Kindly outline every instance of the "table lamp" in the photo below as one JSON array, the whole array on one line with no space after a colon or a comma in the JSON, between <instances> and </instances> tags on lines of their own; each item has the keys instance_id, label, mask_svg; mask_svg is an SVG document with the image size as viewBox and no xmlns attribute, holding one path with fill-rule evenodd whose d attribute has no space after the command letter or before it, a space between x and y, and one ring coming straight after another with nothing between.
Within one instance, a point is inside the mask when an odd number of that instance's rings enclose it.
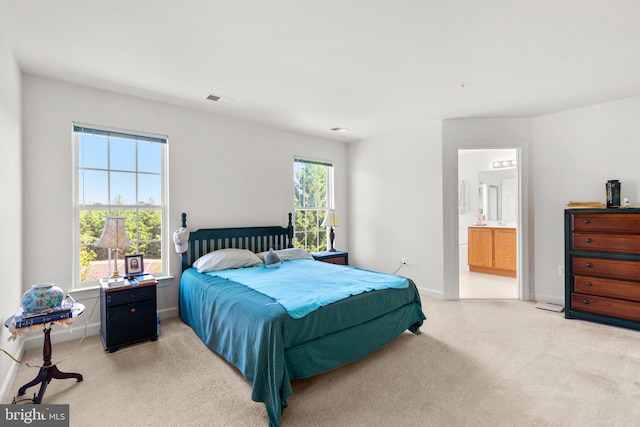
<instances>
[{"instance_id":1,"label":"table lamp","mask_svg":"<svg viewBox=\"0 0 640 427\"><path fill-rule=\"evenodd\" d=\"M330 227L330 231L329 235L330 241L330 247L329 252L335 252L336 250L334 247L334 237L335 239L334 227L337 227L341 226L340 221L335 211L336 210L328 210L326 215L321 225L323 227Z\"/></svg>"},{"instance_id":2,"label":"table lamp","mask_svg":"<svg viewBox=\"0 0 640 427\"><path fill-rule=\"evenodd\" d=\"M131 245L130 241L126 233L125 222L125 217L107 217L106 219L104 228L101 236L96 244L97 247L115 249L114 266L113 272L108 278L117 278L121 277L117 265L118 254L119 248L125 248Z\"/></svg>"}]
</instances>

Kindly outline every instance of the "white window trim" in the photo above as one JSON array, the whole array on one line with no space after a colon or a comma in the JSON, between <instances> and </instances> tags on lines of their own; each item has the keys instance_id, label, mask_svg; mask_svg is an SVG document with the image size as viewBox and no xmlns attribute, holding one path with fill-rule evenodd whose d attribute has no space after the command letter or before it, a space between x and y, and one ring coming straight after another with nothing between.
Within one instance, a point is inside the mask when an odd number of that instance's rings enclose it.
<instances>
[{"instance_id":1,"label":"white window trim","mask_svg":"<svg viewBox=\"0 0 640 427\"><path fill-rule=\"evenodd\" d=\"M169 249L169 223L168 188L169 182L168 169L168 147L169 141L168 136L148 132L136 131L77 122L71 122L71 134L73 147L72 152L72 209L73 215L71 219L72 223L72 282L72 290L79 291L98 287L98 281L80 282L80 247L78 243L80 238L80 224L78 220L80 212L80 206L78 197L79 185L78 163L79 145L76 134L75 127L86 128L109 132L119 133L127 135L157 139L163 139L165 146L161 153L161 171L162 181L161 196L162 200L161 205L162 224L161 255L163 270L157 275L157 279L170 278L170 267L171 259ZM95 206L95 210L103 210L105 206ZM94 209L94 207L85 207L85 209ZM132 205L122 205L127 208ZM140 209L144 206L134 206Z\"/></svg>"},{"instance_id":2,"label":"white window trim","mask_svg":"<svg viewBox=\"0 0 640 427\"><path fill-rule=\"evenodd\" d=\"M327 177L327 193L326 198L328 207L317 207L299 208L294 206L294 215L298 210L324 212L335 209L334 190L334 182L335 164L333 161L307 157L305 156L294 156L293 179L295 185L295 163L300 162L312 164L318 164L328 166L330 166L330 170ZM329 235L328 231L329 227L326 227L327 235L326 245L329 249Z\"/></svg>"}]
</instances>

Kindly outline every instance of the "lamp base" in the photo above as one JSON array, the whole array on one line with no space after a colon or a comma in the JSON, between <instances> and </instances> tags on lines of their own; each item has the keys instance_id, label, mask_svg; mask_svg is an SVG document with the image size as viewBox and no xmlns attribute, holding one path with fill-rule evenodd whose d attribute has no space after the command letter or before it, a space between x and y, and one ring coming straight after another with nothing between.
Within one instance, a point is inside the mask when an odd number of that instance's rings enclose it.
<instances>
[{"instance_id":1,"label":"lamp base","mask_svg":"<svg viewBox=\"0 0 640 427\"><path fill-rule=\"evenodd\" d=\"M330 231L329 235L330 241L330 249L328 249L328 252L336 252L334 245L335 234L334 229L333 227L330 227Z\"/></svg>"},{"instance_id":2,"label":"lamp base","mask_svg":"<svg viewBox=\"0 0 640 427\"><path fill-rule=\"evenodd\" d=\"M118 270L118 254L119 250L116 246L115 250L114 263L113 267L113 271L109 278L112 279L120 278L121 276Z\"/></svg>"}]
</instances>

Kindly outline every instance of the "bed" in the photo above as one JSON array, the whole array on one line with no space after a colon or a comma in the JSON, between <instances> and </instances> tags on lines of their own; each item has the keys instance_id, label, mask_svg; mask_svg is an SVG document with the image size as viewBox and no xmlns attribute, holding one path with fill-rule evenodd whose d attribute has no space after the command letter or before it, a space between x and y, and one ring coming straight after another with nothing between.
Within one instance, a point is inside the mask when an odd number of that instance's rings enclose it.
<instances>
[{"instance_id":1,"label":"bed","mask_svg":"<svg viewBox=\"0 0 640 427\"><path fill-rule=\"evenodd\" d=\"M330 269L327 274L346 276L366 276L379 273L302 258L296 258L282 262L282 268L268 269L260 266L204 273L198 272L205 257L237 249L263 254L272 248L283 257L300 250L293 249L292 214L286 226L201 229L190 232L187 252L182 254L182 270L179 293L180 319L188 324L209 348L235 366L252 385L252 400L265 403L270 426L280 426L281 411L287 406L286 399L292 392L289 380L307 378L359 359L375 351L407 330L417 334L425 318L416 286L411 280L403 278L407 286L367 291L315 308L302 316L292 314L286 303L244 284L235 281L236 274L252 274L283 275L295 269L309 269L308 279L293 283L288 287L304 293L303 284L314 293L319 287L311 280L324 276L326 267ZM182 214L182 227L186 228L186 214Z\"/></svg>"}]
</instances>

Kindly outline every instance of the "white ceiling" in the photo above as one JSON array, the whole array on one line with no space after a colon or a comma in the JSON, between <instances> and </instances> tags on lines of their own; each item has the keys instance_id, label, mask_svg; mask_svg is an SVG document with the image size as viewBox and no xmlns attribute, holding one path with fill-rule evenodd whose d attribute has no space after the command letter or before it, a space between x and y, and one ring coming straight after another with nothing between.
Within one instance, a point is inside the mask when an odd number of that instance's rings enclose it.
<instances>
[{"instance_id":1,"label":"white ceiling","mask_svg":"<svg viewBox=\"0 0 640 427\"><path fill-rule=\"evenodd\" d=\"M640 0L201 0L0 0L0 30L11 44L22 71L181 105L340 141L353 141L433 120L470 117L531 117L640 94ZM235 99L232 104L216 104L205 99L211 92ZM328 129L346 127L351 131L340 135Z\"/></svg>"}]
</instances>

